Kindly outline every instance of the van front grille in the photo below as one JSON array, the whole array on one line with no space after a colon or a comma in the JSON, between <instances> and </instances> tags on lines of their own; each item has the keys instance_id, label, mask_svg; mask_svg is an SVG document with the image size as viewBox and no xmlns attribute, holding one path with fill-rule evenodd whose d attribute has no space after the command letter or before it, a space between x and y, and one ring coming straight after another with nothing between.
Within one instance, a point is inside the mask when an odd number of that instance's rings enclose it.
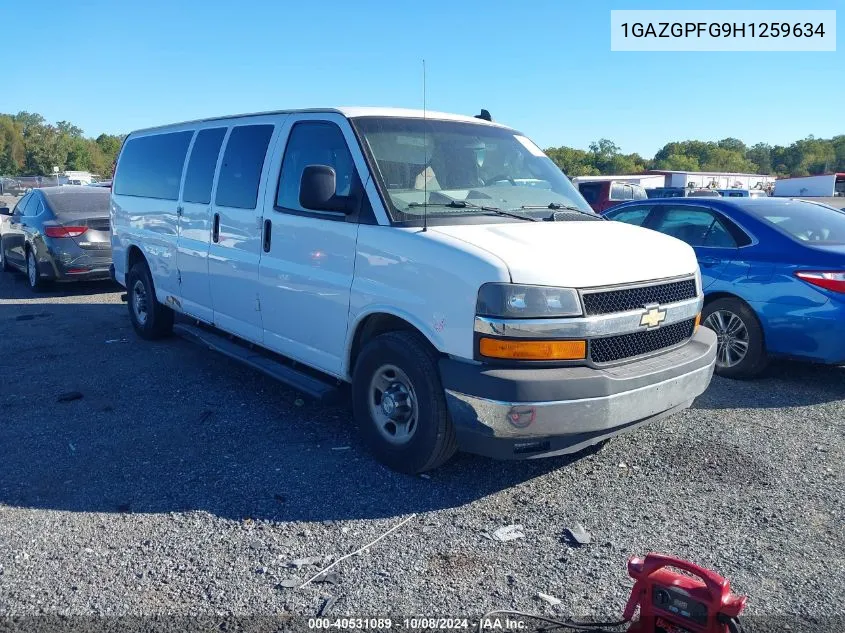
<instances>
[{"instance_id":1,"label":"van front grille","mask_svg":"<svg viewBox=\"0 0 845 633\"><path fill-rule=\"evenodd\" d=\"M695 330L695 320L694 318L652 330L648 330L627 334L594 339L590 341L590 359L597 364L608 363L643 355L679 345L692 337Z\"/></svg>"},{"instance_id":2,"label":"van front grille","mask_svg":"<svg viewBox=\"0 0 845 633\"><path fill-rule=\"evenodd\" d=\"M654 304L664 305L695 298L697 296L695 278L690 278L674 282L594 292L584 292L582 296L586 316L600 315L635 310Z\"/></svg>"}]
</instances>

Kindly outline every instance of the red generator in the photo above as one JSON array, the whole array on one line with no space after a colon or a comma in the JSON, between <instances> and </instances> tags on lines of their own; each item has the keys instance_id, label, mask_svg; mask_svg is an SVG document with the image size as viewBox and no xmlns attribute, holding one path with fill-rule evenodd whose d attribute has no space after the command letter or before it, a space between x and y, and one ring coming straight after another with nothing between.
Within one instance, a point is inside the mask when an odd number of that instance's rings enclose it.
<instances>
[{"instance_id":1,"label":"red generator","mask_svg":"<svg viewBox=\"0 0 845 633\"><path fill-rule=\"evenodd\" d=\"M630 621L639 606L639 619L631 624L628 633L738 633L741 629L737 618L746 604L746 597L731 593L729 581L716 573L684 560L666 555L651 553L644 558L632 557L628 562L628 573L636 581L624 613L625 619Z\"/></svg>"}]
</instances>

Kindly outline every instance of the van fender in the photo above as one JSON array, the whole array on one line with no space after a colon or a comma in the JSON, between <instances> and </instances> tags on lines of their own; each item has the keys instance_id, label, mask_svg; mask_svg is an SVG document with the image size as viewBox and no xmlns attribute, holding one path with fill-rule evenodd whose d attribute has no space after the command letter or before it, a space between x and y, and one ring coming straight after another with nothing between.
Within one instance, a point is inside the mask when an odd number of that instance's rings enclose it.
<instances>
[{"instance_id":1,"label":"van fender","mask_svg":"<svg viewBox=\"0 0 845 633\"><path fill-rule=\"evenodd\" d=\"M363 322L369 317L375 314L383 314L393 316L406 322L419 332L440 353L444 353L446 346L444 338L438 329L438 323L436 318L432 318L431 322L427 323L422 320L418 316L397 308L393 305L385 304L375 304L366 307L351 320L347 329L343 372L350 380L352 372L352 356L356 333Z\"/></svg>"},{"instance_id":2,"label":"van fender","mask_svg":"<svg viewBox=\"0 0 845 633\"><path fill-rule=\"evenodd\" d=\"M125 239L123 246L125 252L124 263L125 267L123 273L124 285L130 268L129 262L133 249L137 249L143 258L149 269L156 292L156 298L158 302L169 307L174 307L173 302L174 298L160 288L162 284L158 283L158 278L162 275L162 271L157 265L161 257L156 255L155 249L150 249L148 244L141 244L129 239Z\"/></svg>"}]
</instances>

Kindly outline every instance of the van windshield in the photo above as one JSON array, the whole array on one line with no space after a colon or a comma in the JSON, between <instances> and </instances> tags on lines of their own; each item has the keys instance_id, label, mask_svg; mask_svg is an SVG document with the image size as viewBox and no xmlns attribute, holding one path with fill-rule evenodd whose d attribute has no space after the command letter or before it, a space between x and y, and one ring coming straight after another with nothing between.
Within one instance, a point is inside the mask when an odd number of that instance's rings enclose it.
<instances>
[{"instance_id":1,"label":"van windshield","mask_svg":"<svg viewBox=\"0 0 845 633\"><path fill-rule=\"evenodd\" d=\"M421 220L425 212L429 222L447 221L456 217L489 215L485 208L543 217L551 213L548 208L573 208L594 215L586 201L559 168L532 142L515 131L484 124L413 118L381 117L360 117L352 119L388 199L392 219L397 222L412 222ZM498 215L496 221L510 221Z\"/></svg>"}]
</instances>

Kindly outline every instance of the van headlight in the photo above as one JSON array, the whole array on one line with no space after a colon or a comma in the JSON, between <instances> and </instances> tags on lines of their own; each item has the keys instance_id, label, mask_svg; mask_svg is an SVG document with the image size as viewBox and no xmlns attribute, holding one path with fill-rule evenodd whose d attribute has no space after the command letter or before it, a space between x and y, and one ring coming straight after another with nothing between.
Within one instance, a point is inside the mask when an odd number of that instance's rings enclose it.
<instances>
[{"instance_id":1,"label":"van headlight","mask_svg":"<svg viewBox=\"0 0 845 633\"><path fill-rule=\"evenodd\" d=\"M479 290L476 311L478 316L505 318L547 318L581 316L583 312L577 291L569 288L501 283L485 283Z\"/></svg>"}]
</instances>

